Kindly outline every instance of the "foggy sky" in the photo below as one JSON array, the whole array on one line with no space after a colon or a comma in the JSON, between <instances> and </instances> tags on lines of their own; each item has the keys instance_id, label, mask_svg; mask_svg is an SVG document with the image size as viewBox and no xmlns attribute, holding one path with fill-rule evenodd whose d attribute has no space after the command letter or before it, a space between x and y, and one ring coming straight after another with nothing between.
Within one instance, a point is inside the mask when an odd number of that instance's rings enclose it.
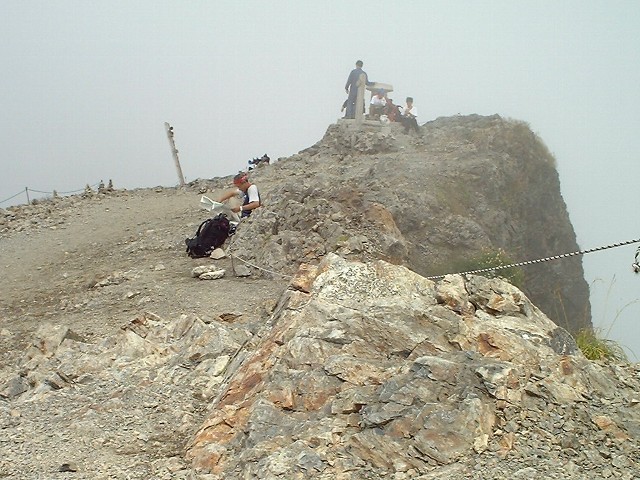
<instances>
[{"instance_id":1,"label":"foggy sky","mask_svg":"<svg viewBox=\"0 0 640 480\"><path fill-rule=\"evenodd\" d=\"M585 249L640 238L638 211L640 160L635 140L640 129L640 4L635 1L375 1L186 1L2 0L0 22L1 90L0 202L27 188L44 191L73 191L110 178L117 188L172 186L178 182L163 123L172 123L186 181L229 175L246 168L248 160L268 152L272 159L288 156L315 143L340 115L346 77L359 58L371 80L394 84L394 101L413 95L423 123L443 115L495 114L528 122L557 159L562 191L581 248ZM585 255L583 263L591 287L593 322L612 338L634 351L633 361L640 357L640 275L633 275L631 265L637 244ZM23 194L13 201L27 201Z\"/></svg>"}]
</instances>

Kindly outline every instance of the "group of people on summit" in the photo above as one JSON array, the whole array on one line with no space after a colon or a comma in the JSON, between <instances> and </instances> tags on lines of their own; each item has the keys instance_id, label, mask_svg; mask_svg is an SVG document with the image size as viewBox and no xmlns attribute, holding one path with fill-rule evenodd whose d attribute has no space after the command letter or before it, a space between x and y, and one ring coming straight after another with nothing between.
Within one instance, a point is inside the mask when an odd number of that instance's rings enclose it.
<instances>
[{"instance_id":1,"label":"group of people on summit","mask_svg":"<svg viewBox=\"0 0 640 480\"><path fill-rule=\"evenodd\" d=\"M356 115L356 106L361 75L365 83L373 92L370 102L368 118L382 121L395 122L401 122L407 134L411 130L419 131L417 120L418 113L412 97L407 97L404 106L395 105L392 99L387 95L391 88L383 89L384 84L375 84L369 81L366 73L362 70L363 62L358 60L355 68L350 73L345 86L348 97L342 106L346 112L344 118L354 119ZM203 222L198 229L195 236L185 240L188 255L193 258L198 258L211 255L213 259L222 257L213 257L214 251L221 247L229 236L234 234L239 222L230 222L225 213L220 213L214 217ZM233 179L234 188L226 191L217 197L217 202L221 203L236 198L235 204L229 207L230 211L242 220L247 218L257 209L262 206L262 202L258 187L249 180L249 172L245 171L237 174ZM271 162L268 154L262 156L249 161L249 171L260 165L267 165ZM362 98L362 113L365 113L365 104Z\"/></svg>"},{"instance_id":2,"label":"group of people on summit","mask_svg":"<svg viewBox=\"0 0 640 480\"><path fill-rule=\"evenodd\" d=\"M384 115L391 122L401 122L407 134L411 129L419 133L419 127L417 121L418 111L415 105L412 97L407 97L405 105L401 106L394 104L392 99L388 98L386 89L378 89L371 98L369 110L369 119L379 119ZM355 119L357 97L358 83L362 74L364 74L365 86L373 86L375 82L370 82L366 73L362 70L363 64L362 60L356 61L356 68L351 71L345 85L345 90L348 96L343 105L342 110L346 110L344 119ZM364 102L362 108L364 114L365 107Z\"/></svg>"},{"instance_id":3,"label":"group of people on summit","mask_svg":"<svg viewBox=\"0 0 640 480\"><path fill-rule=\"evenodd\" d=\"M368 118L379 119L384 115L391 122L402 122L406 134L411 130L419 131L419 127L417 122L418 112L412 97L407 97L404 106L395 105L392 99L388 98L387 91L379 88L371 98ZM247 172L241 172L233 178L234 188L224 193L218 198L218 202L224 202L236 196L240 196L242 204L230 209L242 218L246 218L257 208L261 207L261 201L257 186L249 181ZM345 90L348 96L343 105L343 110L347 109L344 118L351 119L355 118L358 84L361 74L364 74L366 85L370 87L374 83L369 81L367 75L362 69L364 63L360 59L356 63L356 68L351 71L345 85ZM269 158L266 154L261 158L248 162L254 167L259 163L269 164ZM364 102L362 108L364 113L365 107Z\"/></svg>"},{"instance_id":4,"label":"group of people on summit","mask_svg":"<svg viewBox=\"0 0 640 480\"><path fill-rule=\"evenodd\" d=\"M406 134L411 130L419 131L419 127L417 122L418 112L412 97L407 97L404 106L395 105L392 99L388 98L387 91L379 88L371 98L369 113L369 118L378 119L385 115L390 122L400 122L404 125ZM231 208L236 213L242 218L248 217L253 210L261 206L260 198L257 186L249 181L247 172L240 172L233 180L235 188L224 193L218 198L218 202L224 202L236 196L242 197L242 205ZM347 109L344 118L351 119L355 118L358 84L361 74L364 74L366 85L372 86L374 82L369 82L366 72L362 71L363 61L359 59L356 63L356 68L351 71L345 85L345 91L349 95L343 106L343 110ZM262 158L253 160L248 163L255 167L259 162L269 164L269 157L265 154ZM362 107L364 113L364 103Z\"/></svg>"}]
</instances>

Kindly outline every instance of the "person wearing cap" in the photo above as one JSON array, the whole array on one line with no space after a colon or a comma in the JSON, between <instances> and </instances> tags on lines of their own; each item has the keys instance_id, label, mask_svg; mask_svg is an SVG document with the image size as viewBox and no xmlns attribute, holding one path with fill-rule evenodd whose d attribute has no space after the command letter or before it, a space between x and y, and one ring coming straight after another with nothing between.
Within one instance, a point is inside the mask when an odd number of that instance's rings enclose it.
<instances>
[{"instance_id":1,"label":"person wearing cap","mask_svg":"<svg viewBox=\"0 0 640 480\"><path fill-rule=\"evenodd\" d=\"M222 194L218 201L223 202L235 196L242 196L243 202L241 206L230 208L233 212L238 213L241 219L250 216L253 210L261 206L260 198L258 189L256 185L249 182L247 172L241 172L234 177L233 182L236 188Z\"/></svg>"}]
</instances>

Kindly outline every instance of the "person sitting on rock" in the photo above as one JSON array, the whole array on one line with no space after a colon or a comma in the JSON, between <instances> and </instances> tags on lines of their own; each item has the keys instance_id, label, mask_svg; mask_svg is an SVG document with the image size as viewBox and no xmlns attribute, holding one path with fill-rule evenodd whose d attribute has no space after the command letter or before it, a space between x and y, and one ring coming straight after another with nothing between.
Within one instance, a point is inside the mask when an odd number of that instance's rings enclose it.
<instances>
[{"instance_id":1,"label":"person sitting on rock","mask_svg":"<svg viewBox=\"0 0 640 480\"><path fill-rule=\"evenodd\" d=\"M245 218L250 216L253 210L261 206L261 203L258 188L256 185L249 182L247 172L240 172L234 177L233 182L236 188L232 190L228 191L221 195L218 201L223 202L235 196L242 196L243 202L241 206L230 208L233 212L238 213L241 219Z\"/></svg>"},{"instance_id":2,"label":"person sitting on rock","mask_svg":"<svg viewBox=\"0 0 640 480\"><path fill-rule=\"evenodd\" d=\"M414 129L419 134L419 127L417 122L417 118L418 114L417 107L413 103L413 97L406 97L406 104L402 111L401 120L405 128L405 134L409 133L410 129Z\"/></svg>"},{"instance_id":3,"label":"person sitting on rock","mask_svg":"<svg viewBox=\"0 0 640 480\"><path fill-rule=\"evenodd\" d=\"M388 97L387 104L385 110L385 114L386 114L390 122L401 122L401 116L400 107L394 104L392 99Z\"/></svg>"},{"instance_id":4,"label":"person sitting on rock","mask_svg":"<svg viewBox=\"0 0 640 480\"><path fill-rule=\"evenodd\" d=\"M375 95L371 97L369 115L370 119L379 119L381 114L383 114L387 103L385 91L381 89L377 91Z\"/></svg>"}]
</instances>

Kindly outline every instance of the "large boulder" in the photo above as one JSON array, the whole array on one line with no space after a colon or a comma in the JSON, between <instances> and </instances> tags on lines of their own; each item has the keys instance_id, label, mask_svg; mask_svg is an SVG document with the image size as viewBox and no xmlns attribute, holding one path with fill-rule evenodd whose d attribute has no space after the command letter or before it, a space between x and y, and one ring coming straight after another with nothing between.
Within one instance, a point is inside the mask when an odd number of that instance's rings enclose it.
<instances>
[{"instance_id":1,"label":"large boulder","mask_svg":"<svg viewBox=\"0 0 640 480\"><path fill-rule=\"evenodd\" d=\"M547 318L521 291L499 278L448 276L437 284L403 267L380 261L369 263L350 262L330 253L317 268L302 268L267 325L261 341L227 372L228 379L211 406L211 413L193 439L186 454L196 468L210 472L213 478L321 478L325 479L390 478L413 478L454 464L473 454L490 449L506 457L512 449L528 449L526 437L533 418L551 445L571 444L575 427L565 431L554 426L564 409L583 410L587 430L593 430L594 413L582 407L590 398L615 396L615 384L607 374L584 358L570 335ZM637 452L638 430L625 426L623 415L600 421L618 441L632 438Z\"/></svg>"}]
</instances>

